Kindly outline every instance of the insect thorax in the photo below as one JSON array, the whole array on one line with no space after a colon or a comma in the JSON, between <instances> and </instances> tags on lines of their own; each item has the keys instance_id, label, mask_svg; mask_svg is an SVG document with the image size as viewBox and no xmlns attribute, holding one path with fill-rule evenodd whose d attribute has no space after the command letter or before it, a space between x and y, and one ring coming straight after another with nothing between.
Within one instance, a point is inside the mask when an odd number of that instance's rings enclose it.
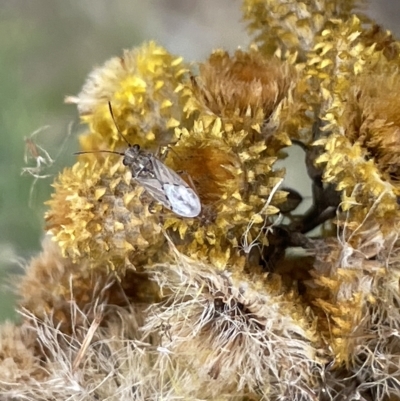
<instances>
[{"instance_id":1,"label":"insect thorax","mask_svg":"<svg viewBox=\"0 0 400 401\"><path fill-rule=\"evenodd\" d=\"M154 169L152 160L153 158L152 154L145 152L140 149L139 145L133 145L126 150L124 155L123 162L124 165L130 168L133 177L136 178L140 176L143 178L147 177L152 178L154 177Z\"/></svg>"}]
</instances>

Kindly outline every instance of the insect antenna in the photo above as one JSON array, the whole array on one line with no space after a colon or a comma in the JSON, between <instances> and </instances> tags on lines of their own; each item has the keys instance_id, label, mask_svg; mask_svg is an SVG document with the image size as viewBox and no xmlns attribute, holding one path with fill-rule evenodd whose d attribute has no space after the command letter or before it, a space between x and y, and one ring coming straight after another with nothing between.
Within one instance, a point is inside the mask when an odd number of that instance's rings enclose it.
<instances>
[{"instance_id":1,"label":"insect antenna","mask_svg":"<svg viewBox=\"0 0 400 401\"><path fill-rule=\"evenodd\" d=\"M118 133L128 145L131 149L132 146L127 139L122 133L119 128L116 122L111 104L110 100L108 103L109 110L113 121ZM114 151L108 150L99 150L95 151L79 151L74 153L74 155L86 154L91 153L107 153L116 154L121 156L125 156L125 153L121 152Z\"/></svg>"},{"instance_id":2,"label":"insect antenna","mask_svg":"<svg viewBox=\"0 0 400 401\"><path fill-rule=\"evenodd\" d=\"M95 153L107 153L116 154L121 156L125 156L125 153L113 151L107 150L98 150L96 151L82 151L74 152L74 155L86 154Z\"/></svg>"},{"instance_id":3,"label":"insect antenna","mask_svg":"<svg viewBox=\"0 0 400 401\"><path fill-rule=\"evenodd\" d=\"M126 135L123 135L116 122L113 111L110 100L108 103L110 114L111 116L118 133L128 145L130 147L132 146L125 136Z\"/></svg>"}]
</instances>

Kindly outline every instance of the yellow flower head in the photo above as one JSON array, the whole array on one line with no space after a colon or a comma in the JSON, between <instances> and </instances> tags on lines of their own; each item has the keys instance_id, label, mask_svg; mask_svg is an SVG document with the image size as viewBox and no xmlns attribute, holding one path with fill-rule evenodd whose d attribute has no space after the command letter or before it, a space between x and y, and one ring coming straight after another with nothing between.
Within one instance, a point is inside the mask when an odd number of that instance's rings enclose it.
<instances>
[{"instance_id":1,"label":"yellow flower head","mask_svg":"<svg viewBox=\"0 0 400 401\"><path fill-rule=\"evenodd\" d=\"M313 46L315 42L315 37L329 20L333 18L345 18L350 16L352 9L361 1L353 0L314 0L301 2L296 0L243 0L243 7L244 19L249 22L248 29L250 33L256 33L255 41L260 47L263 54L268 55L272 55L278 50L284 52L288 51L292 53L298 52L299 57L302 61L307 53Z\"/></svg>"},{"instance_id":2,"label":"yellow flower head","mask_svg":"<svg viewBox=\"0 0 400 401\"><path fill-rule=\"evenodd\" d=\"M373 204L375 217L387 220L397 209L397 202L394 188L397 151L395 143L397 120L395 94L399 87L397 76L398 62L393 56L396 46L391 44L390 35L385 36L373 30L365 30L358 18L354 17L346 21L335 21L322 34L308 65L308 72L321 87L320 96L320 116L324 123L323 134L326 138L318 143L325 145L325 153L316 161L324 165L324 180L335 185L343 194L343 210L359 203L361 207L355 207L354 211L357 215L346 219L360 225ZM385 54L389 54L389 60Z\"/></svg>"},{"instance_id":3,"label":"yellow flower head","mask_svg":"<svg viewBox=\"0 0 400 401\"><path fill-rule=\"evenodd\" d=\"M153 199L131 180L132 172L121 163L121 157L100 152L78 156L82 160L70 169L66 169L54 185L56 190L48 204L52 207L46 217L48 229L52 232L66 255L76 260L82 257L88 257L97 264L105 264L112 268L140 264L159 251L158 247L163 241L157 219L147 209ZM179 89L186 69L182 64L182 59L173 56L152 42L138 49L125 52L123 58L113 58L102 67L92 71L79 96L67 99L77 104L83 122L89 125L89 133L81 137L82 151L90 152L100 150L123 152L127 148L126 140L133 144L139 144L155 151L174 139L174 127L184 120ZM142 250L148 247L150 242L154 250L144 254Z\"/></svg>"},{"instance_id":4,"label":"yellow flower head","mask_svg":"<svg viewBox=\"0 0 400 401\"><path fill-rule=\"evenodd\" d=\"M170 227L177 231L186 245L179 250L201 258L205 257L218 268L225 268L226 264L239 266L243 266L245 252L241 249L243 239L249 225L252 239L268 224L268 217L279 212L278 204L284 201L286 194L281 191L276 192L272 190L281 182L282 171L272 171L272 166L276 159L267 155L265 142L259 141L248 147L243 146L242 142L246 136L244 132L234 132L226 133L222 128L221 119L216 119L212 125L206 128L200 120L191 131L180 130L180 140L169 154L166 162L175 170L184 170L190 177L202 201L203 209L200 218L193 220L177 218L173 215L165 221L164 227ZM270 194L273 201L267 201Z\"/></svg>"},{"instance_id":5,"label":"yellow flower head","mask_svg":"<svg viewBox=\"0 0 400 401\"><path fill-rule=\"evenodd\" d=\"M120 268L130 265L136 267L139 261L146 262L148 255L143 255L143 249L147 249L150 243L154 246L154 253L156 253L156 247L163 243L163 238L155 216L150 213L147 206L151 201L140 186L132 185L130 172L124 167L116 156L111 156L104 159L77 162L71 169L65 169L54 185L55 192L47 203L51 208L46 215L47 226L63 250L64 256L69 256L75 261L82 259L88 259L95 262L97 266L107 266L113 270L116 265Z\"/></svg>"},{"instance_id":6,"label":"yellow flower head","mask_svg":"<svg viewBox=\"0 0 400 401\"><path fill-rule=\"evenodd\" d=\"M160 146L167 144L174 138L174 129L184 118L182 111L182 101L180 89L187 67L182 63L182 58L171 55L166 50L152 42L133 50L125 51L122 57L114 57L103 66L94 70L89 76L80 94L76 97L68 97L67 101L76 103L83 122L89 125L90 134L81 138L82 150L108 149L113 150L123 142L109 113L108 102L111 104L118 127L132 144L146 145L146 147L155 150Z\"/></svg>"}]
</instances>

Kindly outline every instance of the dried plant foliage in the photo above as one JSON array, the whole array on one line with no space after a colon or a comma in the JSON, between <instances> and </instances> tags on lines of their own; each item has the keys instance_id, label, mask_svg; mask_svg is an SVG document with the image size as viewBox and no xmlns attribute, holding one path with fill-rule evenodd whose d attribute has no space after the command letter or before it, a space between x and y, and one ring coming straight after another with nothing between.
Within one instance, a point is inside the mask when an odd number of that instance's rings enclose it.
<instances>
[{"instance_id":1,"label":"dried plant foliage","mask_svg":"<svg viewBox=\"0 0 400 401\"><path fill-rule=\"evenodd\" d=\"M76 165L65 169L54 182L54 190L45 219L49 239L43 243L43 252L29 263L24 276L15 283L21 317L19 325L4 324L0 329L0 395L5 400L67 399L76 400L308 400L353 400L382 401L399 399L400 326L399 235L400 159L399 144L400 44L391 34L359 14L359 2L335 0L286 1L244 0L242 10L257 43L231 54L221 49L213 51L206 60L193 66L152 42L113 58L90 74L80 94L66 99L76 105L87 132L79 138L81 149ZM312 206L303 214L294 213L302 199L295 188L283 188L285 170L276 168L275 162L285 157L283 149L293 143L302 147L313 193ZM201 201L201 213L195 217L183 217L143 187L137 178L151 179L168 202L185 202L185 191L155 171L154 160L180 175ZM135 144L153 156L135 160L134 168L123 160L126 148ZM318 236L308 234L320 225Z\"/></svg>"}]
</instances>

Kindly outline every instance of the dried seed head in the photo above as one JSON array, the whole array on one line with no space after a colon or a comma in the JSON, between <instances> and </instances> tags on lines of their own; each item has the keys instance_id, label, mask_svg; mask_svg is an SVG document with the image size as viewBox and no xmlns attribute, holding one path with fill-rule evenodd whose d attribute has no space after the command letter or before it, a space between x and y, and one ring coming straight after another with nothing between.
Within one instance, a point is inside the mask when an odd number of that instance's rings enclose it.
<instances>
[{"instance_id":1,"label":"dried seed head","mask_svg":"<svg viewBox=\"0 0 400 401\"><path fill-rule=\"evenodd\" d=\"M19 307L25 311L31 313L39 320L44 320L50 315L54 325L64 333L70 333L74 324L84 324L88 318L93 319L99 304L111 304L111 309L118 306L127 307L127 302L149 304L158 301L159 297L157 287L145 273L136 272L131 270L127 271L121 269L111 273L106 261L100 258L96 260L93 269L93 262L87 257L77 263L70 258L63 257L59 246L47 237L43 243L43 252L33 259L26 268L26 273L23 279L19 277L15 284ZM74 308L82 312L74 316ZM108 321L109 317L104 317L103 323Z\"/></svg>"},{"instance_id":2,"label":"dried seed head","mask_svg":"<svg viewBox=\"0 0 400 401\"><path fill-rule=\"evenodd\" d=\"M40 359L36 356L35 348L37 345L37 333L27 324L18 325L10 322L4 322L0 328L0 371L1 391L3 396L7 398L7 394L14 398L16 392L16 388L20 389L31 390L31 379L37 383L47 378L47 373Z\"/></svg>"},{"instance_id":3,"label":"dried seed head","mask_svg":"<svg viewBox=\"0 0 400 401\"><path fill-rule=\"evenodd\" d=\"M214 267L197 262L176 253L176 263L163 266L159 265L154 275L164 294L172 294L166 296L165 302L151 308L149 317L144 328L145 333L151 333L157 328L166 326L165 331L160 332L162 342L169 351L173 361L188 368L194 378L187 389L181 389L183 399L189 389L194 392L201 391L203 398L213 399L220 394L237 394L243 391L260 394L267 398L273 398L290 390L293 394L302 391L293 387L293 382L301 374L303 382L311 388L315 386L313 369L318 369L317 365L320 361L316 351L318 347L318 336L310 316L302 309L300 300L292 293L283 294L281 286L270 277L250 276L215 271ZM161 363L163 355L159 355L156 365Z\"/></svg>"},{"instance_id":4,"label":"dried seed head","mask_svg":"<svg viewBox=\"0 0 400 401\"><path fill-rule=\"evenodd\" d=\"M192 79L192 89L197 103L191 98L186 107L191 112L198 110L206 115L211 113L230 124L239 130L239 124L248 128L252 126L261 125L269 119L287 93L294 77L292 69L288 65L276 59L264 59L258 50L254 49L248 52L237 50L233 56L224 51L217 51L213 52L207 62L200 65L200 74Z\"/></svg>"}]
</instances>

